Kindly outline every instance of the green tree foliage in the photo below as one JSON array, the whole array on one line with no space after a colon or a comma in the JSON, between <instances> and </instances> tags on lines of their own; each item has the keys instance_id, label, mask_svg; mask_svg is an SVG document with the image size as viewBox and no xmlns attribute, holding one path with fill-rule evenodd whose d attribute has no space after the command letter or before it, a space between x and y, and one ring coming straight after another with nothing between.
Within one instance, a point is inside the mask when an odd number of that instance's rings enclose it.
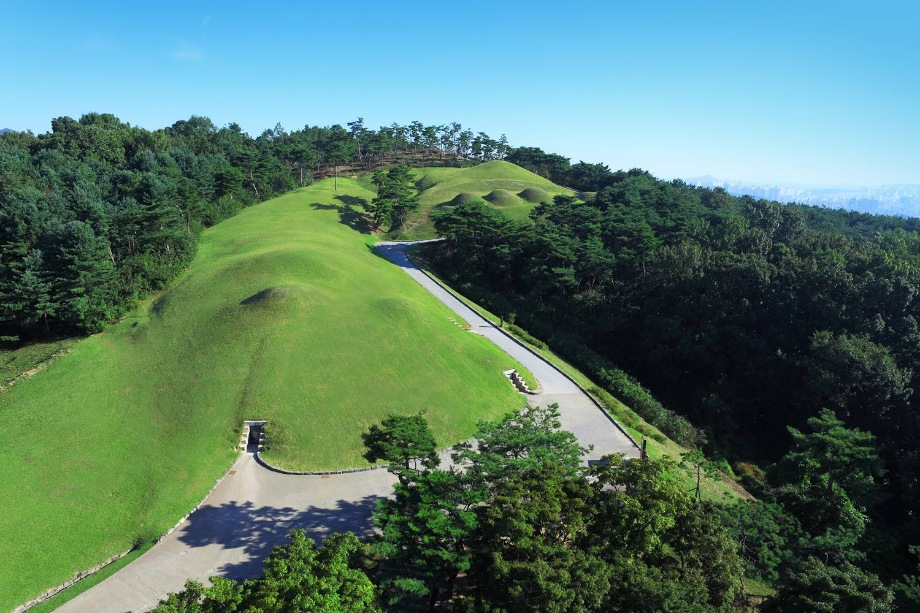
<instances>
[{"instance_id":1,"label":"green tree foliage","mask_svg":"<svg viewBox=\"0 0 920 613\"><path fill-rule=\"evenodd\" d=\"M780 569L799 555L799 542L803 535L801 527L797 519L777 503L758 501L740 501L719 508L722 523L731 535L739 544L740 554L746 566L746 572L751 576L760 578L772 583L778 579Z\"/></svg>"},{"instance_id":2,"label":"green tree foliage","mask_svg":"<svg viewBox=\"0 0 920 613\"><path fill-rule=\"evenodd\" d=\"M666 460L625 461L621 458L612 458L610 462L596 470L595 492L596 520L589 534L589 542L611 569L614 588L608 596L605 610L729 610L740 593L742 568L736 543L724 529L713 508L693 499L666 476L672 465Z\"/></svg>"},{"instance_id":3,"label":"green tree foliage","mask_svg":"<svg viewBox=\"0 0 920 613\"><path fill-rule=\"evenodd\" d=\"M377 612L375 587L364 573L350 563L360 544L352 533L334 534L319 547L301 530L293 530L288 544L275 547L264 563L264 576L241 583L219 577L211 578L213 585L206 588L196 581L188 581L183 591L169 596L153 610L158 613L284 613L290 611L345 612Z\"/></svg>"},{"instance_id":4,"label":"green tree foliage","mask_svg":"<svg viewBox=\"0 0 920 613\"><path fill-rule=\"evenodd\" d=\"M19 266L6 280L11 285L2 294L9 300L1 306L10 317L19 321L24 328L33 329L42 323L45 333L49 332L49 317L54 315L59 306L51 297L51 284L47 278L48 273L43 264L43 253L37 249L31 249Z\"/></svg>"},{"instance_id":5,"label":"green tree foliage","mask_svg":"<svg viewBox=\"0 0 920 613\"><path fill-rule=\"evenodd\" d=\"M391 231L402 226L411 212L417 210L420 205L413 181L413 174L407 165L398 165L386 170L378 170L374 172L372 181L379 191L369 207L372 217L372 229L377 230L384 225L388 225Z\"/></svg>"},{"instance_id":6,"label":"green tree foliage","mask_svg":"<svg viewBox=\"0 0 920 613\"><path fill-rule=\"evenodd\" d=\"M920 546L911 546L909 549L910 553L917 561L917 565L912 574L905 575L896 585L898 600L901 609L908 610L920 608Z\"/></svg>"},{"instance_id":7,"label":"green tree foliage","mask_svg":"<svg viewBox=\"0 0 920 613\"><path fill-rule=\"evenodd\" d=\"M418 127L414 146L409 140L410 128L395 124L376 131L365 128L362 120L332 127L306 126L301 130L286 131L280 124L253 139L234 123L218 128L209 118L195 116L152 132L123 123L111 114L89 113L76 120L66 116L52 120L52 132L36 136L24 131L0 135L0 337L27 340L40 336L94 332L132 306L135 301L171 281L193 257L198 233L258 201L309 183L315 176L337 175L341 167L369 169L405 157L415 145L420 163L431 163L433 155L453 157L440 163L460 164L461 125ZM398 166L386 172L380 222L396 228L418 207L408 166ZM484 161L501 155L499 144L479 156ZM433 135L428 152L420 137L430 131Z\"/></svg>"},{"instance_id":8,"label":"green tree foliage","mask_svg":"<svg viewBox=\"0 0 920 613\"><path fill-rule=\"evenodd\" d=\"M400 610L422 607L433 610L447 601L462 610L496 611L729 610L739 592L742 567L734 540L723 530L716 511L683 493L667 475L672 466L666 461L647 460L627 462L620 456L612 456L591 474L579 462L584 452L573 435L560 429L557 407L526 408L497 422L479 424L476 443L454 447L455 468L401 472L393 498L381 501L374 516L382 535L373 548L380 558L378 580L385 602ZM410 449L396 457L412 456Z\"/></svg>"},{"instance_id":9,"label":"green tree foliage","mask_svg":"<svg viewBox=\"0 0 920 613\"><path fill-rule=\"evenodd\" d=\"M78 121L65 117L52 121L52 132L33 139L0 137L0 173L4 187L0 196L0 244L0 286L4 308L0 313L0 334L27 338L41 334L97 331L140 296L172 279L193 256L197 230L239 209L222 212L214 210L220 196L248 204L254 200L241 186L224 185L224 194L215 194L216 176L230 169L229 152L217 145L222 131L199 117L153 133L124 124L111 115L87 114Z\"/></svg>"},{"instance_id":10,"label":"green tree foliage","mask_svg":"<svg viewBox=\"0 0 920 613\"><path fill-rule=\"evenodd\" d=\"M873 434L849 428L828 409L823 409L818 416L807 420L812 432L804 433L794 428L789 428L794 444L777 468L780 485L777 489L777 497L800 518L806 531L816 538L815 547L826 555L838 558L849 555L856 541L862 536L868 523L867 508L877 500L879 490L874 478L882 473L879 456Z\"/></svg>"},{"instance_id":11,"label":"green tree foliage","mask_svg":"<svg viewBox=\"0 0 920 613\"><path fill-rule=\"evenodd\" d=\"M558 406L554 403L546 406L528 407L518 413L510 413L498 422L482 422L478 424L475 446L467 442L454 447L453 460L464 467L467 475L473 482L496 485L513 476L551 464L571 476L577 475L580 469L581 457L586 450L580 446L575 436L570 432L562 430Z\"/></svg>"},{"instance_id":12,"label":"green tree foliage","mask_svg":"<svg viewBox=\"0 0 920 613\"><path fill-rule=\"evenodd\" d=\"M481 494L457 472L436 470L413 473L411 480L402 478L394 487L394 498L379 500L373 519L381 532L381 539L373 545L373 551L381 557L377 579L384 598L389 605L424 602L432 609L440 600L448 600L452 597L458 574L470 570L470 554L466 545L476 525L474 506L481 501Z\"/></svg>"},{"instance_id":13,"label":"green tree foliage","mask_svg":"<svg viewBox=\"0 0 920 613\"><path fill-rule=\"evenodd\" d=\"M811 369L820 398L843 417L856 424L876 424L886 430L896 426L895 415L904 412L912 392L910 386L911 368L900 368L887 347L871 341L867 335L833 334L827 331L820 331L811 338Z\"/></svg>"},{"instance_id":14,"label":"green tree foliage","mask_svg":"<svg viewBox=\"0 0 920 613\"><path fill-rule=\"evenodd\" d=\"M372 425L367 432L362 435L366 451L364 456L369 462L386 461L391 465L391 470L402 476L413 470L436 468L440 462L434 437L422 412L413 415L390 415L379 424Z\"/></svg>"},{"instance_id":15,"label":"green tree foliage","mask_svg":"<svg viewBox=\"0 0 920 613\"><path fill-rule=\"evenodd\" d=\"M488 610L531 611L598 611L611 588L606 565L596 553L578 546L592 527L591 490L586 478L571 478L569 470L547 459L531 468L519 467L513 475L493 486L488 506L480 508L478 528L473 546L475 561L472 573L477 601L488 604Z\"/></svg>"},{"instance_id":16,"label":"green tree foliage","mask_svg":"<svg viewBox=\"0 0 920 613\"><path fill-rule=\"evenodd\" d=\"M903 545L871 553L860 526L872 511L876 530L891 532L873 543L907 541L900 536L915 531L920 507L920 401L914 393L920 379L920 221L764 201L657 179L641 169L611 171L600 165L578 164L536 148L517 148L507 159L584 193L538 205L527 223L514 223L476 205L459 206L436 217L435 227L448 240L428 248L437 273L495 312L516 315L516 321L670 437L687 446L703 439L707 455L768 466L787 452L789 426L800 430L826 406L848 427L876 435L881 457L889 471L883 481L874 475L887 500L878 507L855 491L837 504L820 508L812 494L826 494L828 484L815 475L796 491L805 498L796 503L791 481L774 491L765 483L763 495L777 496L800 521L815 554L873 555L900 560Z\"/></svg>"},{"instance_id":17,"label":"green tree foliage","mask_svg":"<svg viewBox=\"0 0 920 613\"><path fill-rule=\"evenodd\" d=\"M847 562L838 567L825 565L816 558L808 558L782 576L776 595L770 599L764 608L778 613L794 612L837 613L883 613L891 611L894 597L890 588L885 587L876 575L865 572Z\"/></svg>"}]
</instances>

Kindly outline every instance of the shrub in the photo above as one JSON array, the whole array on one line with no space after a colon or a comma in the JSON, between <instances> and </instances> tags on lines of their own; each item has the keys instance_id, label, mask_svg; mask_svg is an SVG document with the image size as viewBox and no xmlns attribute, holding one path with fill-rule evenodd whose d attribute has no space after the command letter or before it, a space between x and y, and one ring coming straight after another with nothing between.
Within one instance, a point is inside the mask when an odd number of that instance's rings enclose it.
<instances>
[{"instance_id":1,"label":"shrub","mask_svg":"<svg viewBox=\"0 0 920 613\"><path fill-rule=\"evenodd\" d=\"M528 343L543 350L547 350L547 344L529 334L527 331L512 323L507 323L506 326L512 333Z\"/></svg>"},{"instance_id":2,"label":"shrub","mask_svg":"<svg viewBox=\"0 0 920 613\"><path fill-rule=\"evenodd\" d=\"M622 370L615 368L601 368L594 374L604 387L611 393L633 408L635 412L652 425L656 427L677 443L685 446L693 443L697 437L697 430L687 419L666 408L644 387Z\"/></svg>"}]
</instances>

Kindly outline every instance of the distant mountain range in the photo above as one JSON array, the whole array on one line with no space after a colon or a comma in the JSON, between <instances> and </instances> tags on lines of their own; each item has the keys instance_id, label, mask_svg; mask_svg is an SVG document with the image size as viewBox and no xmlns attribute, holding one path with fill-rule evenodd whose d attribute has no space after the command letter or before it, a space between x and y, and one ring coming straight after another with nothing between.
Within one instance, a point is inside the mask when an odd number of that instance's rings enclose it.
<instances>
[{"instance_id":1,"label":"distant mountain range","mask_svg":"<svg viewBox=\"0 0 920 613\"><path fill-rule=\"evenodd\" d=\"M2 128L4 129L0 129L0 135L10 132L14 132L14 130L6 128Z\"/></svg>"},{"instance_id":2,"label":"distant mountain range","mask_svg":"<svg viewBox=\"0 0 920 613\"><path fill-rule=\"evenodd\" d=\"M913 184L901 185L886 185L870 187L854 186L829 186L752 184L738 181L723 180L708 175L685 180L689 184L712 188L721 187L733 195L740 196L744 195L787 203L791 202L837 208L876 214L920 217L920 185Z\"/></svg>"}]
</instances>

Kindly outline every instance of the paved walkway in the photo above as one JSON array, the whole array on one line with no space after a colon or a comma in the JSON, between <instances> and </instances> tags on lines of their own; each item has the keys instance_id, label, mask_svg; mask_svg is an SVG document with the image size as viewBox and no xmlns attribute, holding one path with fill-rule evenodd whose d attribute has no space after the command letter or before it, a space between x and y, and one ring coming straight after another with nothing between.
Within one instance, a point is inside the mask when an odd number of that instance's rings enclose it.
<instances>
[{"instance_id":1,"label":"paved walkway","mask_svg":"<svg viewBox=\"0 0 920 613\"><path fill-rule=\"evenodd\" d=\"M588 455L587 459L596 459L610 453L621 452L630 457L638 457L639 451L632 442L594 403L577 385L556 368L509 336L502 330L481 316L413 264L406 254L414 243L402 243L380 242L375 246L387 259L400 266L421 285L444 303L468 324L474 332L487 338L529 370L540 383L541 394L529 397L531 404L544 405L557 402L560 408L562 427L574 433L584 446L593 445L594 449Z\"/></svg>"},{"instance_id":2,"label":"paved walkway","mask_svg":"<svg viewBox=\"0 0 920 613\"><path fill-rule=\"evenodd\" d=\"M240 456L232 470L201 507L183 524L142 556L101 583L62 606L57 611L69 612L118 613L150 610L169 593L181 590L187 578L203 580L216 575L234 578L248 578L261 574L262 561L275 545L284 543L291 529L299 526L318 538L333 532L350 530L360 535L372 531L370 517L376 497L389 495L394 479L384 469L330 476L292 476L269 471L258 463L250 452Z\"/></svg>"},{"instance_id":3,"label":"paved walkway","mask_svg":"<svg viewBox=\"0 0 920 613\"><path fill-rule=\"evenodd\" d=\"M145 554L98 585L63 605L58 611L69 612L118 613L149 610L169 593L181 590L187 578L205 579L217 575L235 578L256 577L261 571L262 559L296 527L304 528L311 536L322 537L333 532L349 530L361 535L372 532L371 515L375 499L389 494L394 480L384 469L326 476L299 476L278 474L265 468L249 452L239 457L231 472L189 519ZM534 374L544 393L530 397L531 404L559 403L563 427L575 433L583 445L595 445L588 459L616 451L636 458L638 450L577 386L564 375L463 304L417 268L406 257L407 244L382 243L378 248L383 255L398 265L466 321L475 332L489 338Z\"/></svg>"}]
</instances>

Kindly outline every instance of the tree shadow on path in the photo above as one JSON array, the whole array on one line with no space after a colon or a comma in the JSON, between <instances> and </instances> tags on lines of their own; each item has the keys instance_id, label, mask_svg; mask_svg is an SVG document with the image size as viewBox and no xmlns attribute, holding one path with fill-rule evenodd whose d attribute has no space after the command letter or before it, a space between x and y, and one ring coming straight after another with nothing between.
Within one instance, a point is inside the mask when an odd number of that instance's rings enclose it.
<instances>
[{"instance_id":1,"label":"tree shadow on path","mask_svg":"<svg viewBox=\"0 0 920 613\"><path fill-rule=\"evenodd\" d=\"M355 502L340 500L331 507L310 507L305 510L299 510L288 507L255 506L252 502L238 503L234 501L217 506L204 506L190 516L178 537L180 541L190 547L203 547L211 545L218 545L226 549L240 549L250 558L246 561L220 566L213 574L235 579L252 578L261 575L264 560L275 545L286 544L289 533L296 528L304 529L309 537L319 540L337 532L350 531L363 538L373 534L372 513L376 504L377 496L367 496Z\"/></svg>"}]
</instances>

